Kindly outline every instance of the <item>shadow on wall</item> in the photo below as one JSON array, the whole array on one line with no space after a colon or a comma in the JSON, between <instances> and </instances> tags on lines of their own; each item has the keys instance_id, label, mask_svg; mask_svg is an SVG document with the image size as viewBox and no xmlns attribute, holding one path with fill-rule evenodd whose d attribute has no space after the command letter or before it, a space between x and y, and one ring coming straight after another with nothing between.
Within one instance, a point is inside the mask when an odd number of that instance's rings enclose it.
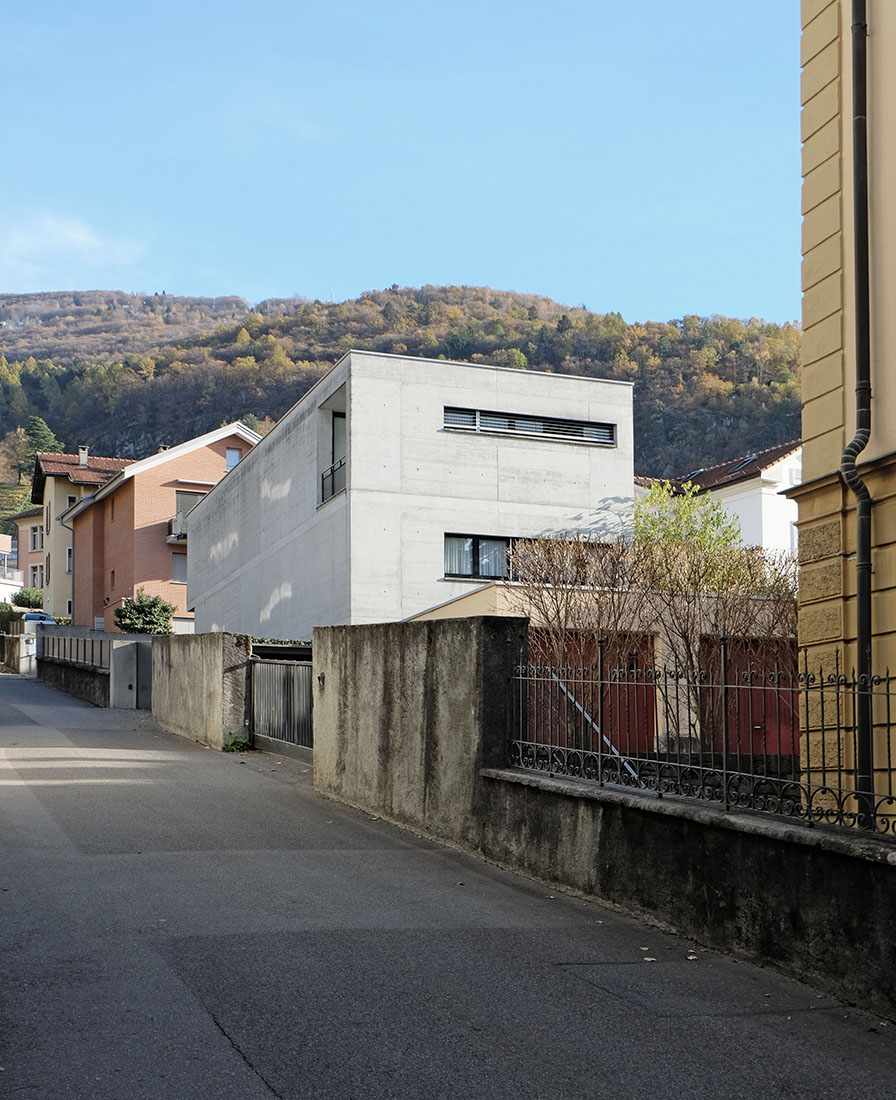
<instances>
[{"instance_id":1,"label":"shadow on wall","mask_svg":"<svg viewBox=\"0 0 896 1100\"><path fill-rule=\"evenodd\" d=\"M268 478L263 478L260 487L260 495L262 500L275 501L285 499L291 491L292 479L288 478L283 481L275 483L271 482Z\"/></svg>"},{"instance_id":2,"label":"shadow on wall","mask_svg":"<svg viewBox=\"0 0 896 1100\"><path fill-rule=\"evenodd\" d=\"M281 603L292 598L292 586L289 581L285 581L273 589L266 604L261 609L259 615L260 622L264 623L270 620L273 610Z\"/></svg>"},{"instance_id":3,"label":"shadow on wall","mask_svg":"<svg viewBox=\"0 0 896 1100\"><path fill-rule=\"evenodd\" d=\"M563 529L546 529L540 533L540 537L554 537L584 532L600 540L609 541L622 536L631 536L633 529L634 501L632 497L617 496L603 499L600 507L571 516Z\"/></svg>"},{"instance_id":4,"label":"shadow on wall","mask_svg":"<svg viewBox=\"0 0 896 1100\"><path fill-rule=\"evenodd\" d=\"M232 531L227 534L210 548L209 555L212 562L216 564L226 559L230 553L239 543L239 536L237 531Z\"/></svg>"}]
</instances>

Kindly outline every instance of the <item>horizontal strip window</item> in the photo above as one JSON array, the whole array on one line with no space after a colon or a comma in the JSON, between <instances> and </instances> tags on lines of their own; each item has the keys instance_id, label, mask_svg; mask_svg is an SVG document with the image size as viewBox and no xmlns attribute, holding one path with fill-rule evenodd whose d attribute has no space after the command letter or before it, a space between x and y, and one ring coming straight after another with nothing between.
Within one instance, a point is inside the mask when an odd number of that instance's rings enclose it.
<instances>
[{"instance_id":1,"label":"horizontal strip window","mask_svg":"<svg viewBox=\"0 0 896 1100\"><path fill-rule=\"evenodd\" d=\"M515 434L548 439L607 445L616 445L616 425L609 423L570 420L557 418L479 410L455 407L444 407L444 428L489 433Z\"/></svg>"},{"instance_id":2,"label":"horizontal strip window","mask_svg":"<svg viewBox=\"0 0 896 1100\"><path fill-rule=\"evenodd\" d=\"M512 544L512 539L505 537L446 534L444 540L444 560L445 576L482 579L501 579L508 575L508 554Z\"/></svg>"}]
</instances>

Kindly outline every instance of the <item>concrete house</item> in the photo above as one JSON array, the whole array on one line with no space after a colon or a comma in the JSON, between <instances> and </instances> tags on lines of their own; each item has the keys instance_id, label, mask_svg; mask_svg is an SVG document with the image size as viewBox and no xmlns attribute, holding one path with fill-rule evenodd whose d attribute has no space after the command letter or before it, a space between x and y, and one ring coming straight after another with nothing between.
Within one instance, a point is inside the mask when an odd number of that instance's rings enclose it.
<instances>
[{"instance_id":1,"label":"concrete house","mask_svg":"<svg viewBox=\"0 0 896 1100\"><path fill-rule=\"evenodd\" d=\"M72 573L73 577L72 624L99 630L116 630L114 611L126 597L133 596L141 586L150 595L159 595L175 606L174 632L192 632L192 617L186 606L187 555L186 516L190 509L248 453L261 437L240 423L231 423L204 435L138 461L131 462L93 492L75 501L59 518L73 533Z\"/></svg>"},{"instance_id":2,"label":"concrete house","mask_svg":"<svg viewBox=\"0 0 896 1100\"><path fill-rule=\"evenodd\" d=\"M629 528L632 504L632 387L628 383L352 350L344 356L279 422L245 461L199 503L189 517L188 595L198 631L232 630L257 636L308 639L314 626L400 620L506 573L506 552L512 538L574 530L609 536Z\"/></svg>"}]
</instances>

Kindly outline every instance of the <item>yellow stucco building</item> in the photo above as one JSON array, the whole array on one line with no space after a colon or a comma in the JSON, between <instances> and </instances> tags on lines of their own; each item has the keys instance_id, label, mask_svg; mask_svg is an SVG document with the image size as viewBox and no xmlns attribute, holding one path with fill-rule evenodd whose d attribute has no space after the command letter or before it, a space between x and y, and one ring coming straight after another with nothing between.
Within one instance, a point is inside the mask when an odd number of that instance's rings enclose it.
<instances>
[{"instance_id":1,"label":"yellow stucco building","mask_svg":"<svg viewBox=\"0 0 896 1100\"><path fill-rule=\"evenodd\" d=\"M853 0L802 0L801 85L803 157L803 485L791 494L798 500L801 579L800 641L809 648L812 661L829 667L838 646L849 664L856 663L856 499L840 476L841 457L856 433L856 329L861 320L861 291L857 318L853 110ZM871 401L870 436L855 464L871 495L871 584L872 662L875 673L896 665L896 369L896 140L896 5L890 0L866 0L867 35L860 31L867 53L867 103L870 360Z\"/></svg>"},{"instance_id":2,"label":"yellow stucco building","mask_svg":"<svg viewBox=\"0 0 896 1100\"><path fill-rule=\"evenodd\" d=\"M827 696L827 714L812 706L804 714L804 749L814 747L853 773L856 790L886 793L896 777L888 668L896 669L896 369L896 154L896 4L889 0L801 0L803 382L803 484L791 492L799 508L800 602L799 635L812 671L857 673L858 691ZM860 801L861 823L867 827L873 817L891 824L889 802ZM831 734L821 731L835 713Z\"/></svg>"}]
</instances>

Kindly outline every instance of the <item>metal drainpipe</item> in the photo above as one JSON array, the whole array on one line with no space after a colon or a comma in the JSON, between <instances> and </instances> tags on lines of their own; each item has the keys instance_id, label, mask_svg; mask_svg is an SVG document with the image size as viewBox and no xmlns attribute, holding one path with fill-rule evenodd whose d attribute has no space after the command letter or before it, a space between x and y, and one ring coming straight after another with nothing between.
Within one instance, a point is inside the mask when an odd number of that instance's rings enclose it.
<instances>
[{"instance_id":1,"label":"metal drainpipe","mask_svg":"<svg viewBox=\"0 0 896 1100\"><path fill-rule=\"evenodd\" d=\"M856 458L867 445L871 434L871 389L867 115L867 39L866 0L853 0L852 19L852 56L855 307L856 349L856 435L843 452L840 469L841 477L856 499L856 564L857 668L858 672L856 790L870 795L873 790L873 735L871 701L872 655L871 590L871 522L872 500L869 490L856 470ZM865 827L872 826L873 807L871 797L859 801Z\"/></svg>"}]
</instances>

